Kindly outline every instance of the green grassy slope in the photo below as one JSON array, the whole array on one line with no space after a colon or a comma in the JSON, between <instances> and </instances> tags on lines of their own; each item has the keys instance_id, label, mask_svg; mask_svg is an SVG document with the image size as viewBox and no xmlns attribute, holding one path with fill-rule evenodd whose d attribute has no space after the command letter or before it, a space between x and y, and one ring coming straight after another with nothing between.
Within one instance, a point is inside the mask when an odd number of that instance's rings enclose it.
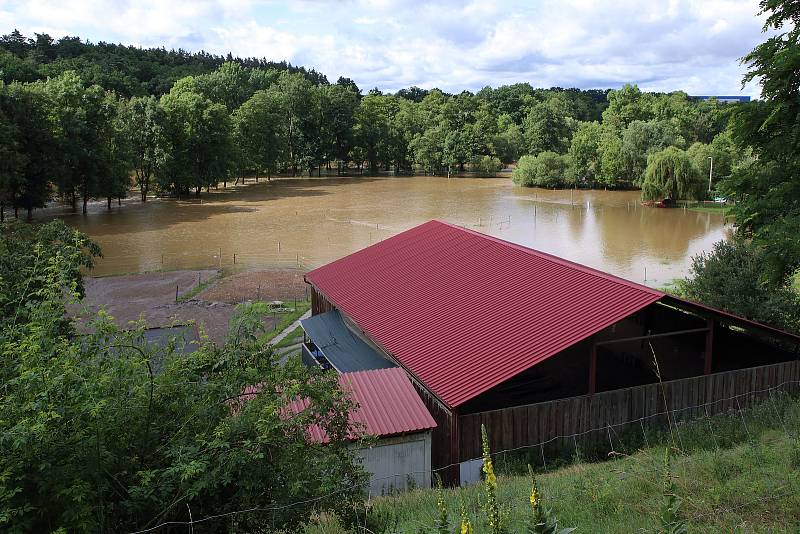
<instances>
[{"instance_id":1,"label":"green grassy slope","mask_svg":"<svg viewBox=\"0 0 800 534\"><path fill-rule=\"evenodd\" d=\"M579 462L537 475L537 482L546 504L553 509L561 526L577 527L579 533L658 532L659 509L664 500L664 451L668 446L674 451L671 470L682 502L681 510L689 525L689 532L800 532L800 445L796 437L800 429L800 401L782 398L740 413L736 412L679 426L672 432L650 433L628 443L615 444L615 450L624 452L610 455L610 460L591 463ZM373 498L369 506L370 532L405 533L434 532L437 496L435 490L417 490L393 496ZM498 479L498 498L505 508L506 524L510 533L522 532L522 521L529 513L530 478L525 475L500 475ZM481 504L484 494L483 484L476 484L465 488L447 489L444 493L454 533L463 501L477 533L488 532ZM307 533L368 532L361 527L348 531L334 521L326 520L307 527ZM501 454L494 460L498 471L520 471L521 458L503 460Z\"/></svg>"}]
</instances>

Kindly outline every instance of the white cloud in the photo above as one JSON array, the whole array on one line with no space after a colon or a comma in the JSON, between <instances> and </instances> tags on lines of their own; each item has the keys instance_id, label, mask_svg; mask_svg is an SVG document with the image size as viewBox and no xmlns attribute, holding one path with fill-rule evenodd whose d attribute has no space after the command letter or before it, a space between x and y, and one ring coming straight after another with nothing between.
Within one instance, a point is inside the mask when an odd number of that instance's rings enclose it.
<instances>
[{"instance_id":1,"label":"white cloud","mask_svg":"<svg viewBox=\"0 0 800 534\"><path fill-rule=\"evenodd\" d=\"M376 86L389 91L412 85L457 91L526 80L537 86L609 87L632 81L648 89L738 94L744 69L737 60L763 39L757 0L665 0L656 2L571 0L443 0L439 2L413 2L401 0L172 0L168 2L157 0L12 0L4 4L0 1L0 22L8 32L15 26L30 36L34 31L146 46L163 46L286 60L318 69L334 80L341 75L351 77L364 89ZM756 87L751 84L744 93L755 95Z\"/></svg>"}]
</instances>

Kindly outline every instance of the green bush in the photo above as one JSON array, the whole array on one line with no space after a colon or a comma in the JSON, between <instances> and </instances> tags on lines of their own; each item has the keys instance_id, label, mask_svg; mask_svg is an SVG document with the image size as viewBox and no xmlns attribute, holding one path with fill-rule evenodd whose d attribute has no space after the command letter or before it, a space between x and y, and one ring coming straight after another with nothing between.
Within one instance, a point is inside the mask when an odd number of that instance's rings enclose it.
<instances>
[{"instance_id":1,"label":"green bush","mask_svg":"<svg viewBox=\"0 0 800 534\"><path fill-rule=\"evenodd\" d=\"M503 168L502 162L496 157L486 155L478 161L476 170L477 174L481 176L492 177Z\"/></svg>"},{"instance_id":2,"label":"green bush","mask_svg":"<svg viewBox=\"0 0 800 534\"><path fill-rule=\"evenodd\" d=\"M13 256L0 263L1 276L7 312L0 320L0 384L0 530L12 532L117 532L149 528L167 521L184 521L248 509L252 512L235 516L237 530L252 531L267 523L282 527L306 520L312 510L335 510L344 517L361 503L365 472L355 464L347 441L350 401L338 387L335 375L305 367L295 359L282 366L262 337L263 322L252 306L241 307L223 347L204 340L190 353L175 340L164 347L147 343L144 323L123 332L103 313L91 325L93 333L79 336L64 319L65 295L78 296L79 269L96 250L84 236L55 223L15 234L15 246L4 249ZM311 446L306 433L310 424L320 425L332 440L326 447ZM308 407L289 417L285 406L298 397L308 399ZM204 522L208 532L226 529L230 519ZM308 504L279 508L300 501Z\"/></svg>"},{"instance_id":3,"label":"green bush","mask_svg":"<svg viewBox=\"0 0 800 534\"><path fill-rule=\"evenodd\" d=\"M513 182L519 185L530 187L540 187L553 188L567 185L568 163L567 157L548 151L544 151L535 156L529 155L523 156L519 161L512 175Z\"/></svg>"}]
</instances>

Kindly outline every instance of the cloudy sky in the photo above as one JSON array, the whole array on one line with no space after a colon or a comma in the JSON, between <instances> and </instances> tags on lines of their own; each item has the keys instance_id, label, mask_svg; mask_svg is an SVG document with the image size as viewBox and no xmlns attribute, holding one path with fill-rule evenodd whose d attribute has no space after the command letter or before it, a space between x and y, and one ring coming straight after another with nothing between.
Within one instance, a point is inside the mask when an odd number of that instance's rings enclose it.
<instances>
[{"instance_id":1,"label":"cloudy sky","mask_svg":"<svg viewBox=\"0 0 800 534\"><path fill-rule=\"evenodd\" d=\"M764 39L757 0L605 0L451 0L424 2L409 0L0 0L0 33L8 33L15 27L27 35L44 31L52 36L75 35L92 40L172 48L284 60L320 70L333 82L341 75L353 78L363 90L375 87L391 91L413 85L455 91L527 81L539 87L614 88L631 81L648 90L684 90L692 94L758 94L755 84L741 89L742 67L737 60Z\"/></svg>"}]
</instances>

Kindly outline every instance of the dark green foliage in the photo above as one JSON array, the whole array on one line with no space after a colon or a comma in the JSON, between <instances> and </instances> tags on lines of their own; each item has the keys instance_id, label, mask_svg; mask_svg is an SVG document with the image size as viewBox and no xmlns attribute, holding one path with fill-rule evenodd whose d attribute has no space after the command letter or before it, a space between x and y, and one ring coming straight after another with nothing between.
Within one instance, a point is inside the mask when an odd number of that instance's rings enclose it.
<instances>
[{"instance_id":1,"label":"dark green foliage","mask_svg":"<svg viewBox=\"0 0 800 534\"><path fill-rule=\"evenodd\" d=\"M751 149L755 159L748 164L735 168L731 176L720 184L720 189L725 195L738 200L733 212L739 232L748 237L765 250L766 266L771 282L780 285L785 278L800 266L800 186L800 134L800 87L797 76L800 65L800 6L795 2L781 0L762 0L760 4L762 13L768 15L764 30L773 32L772 36L742 59L749 69L744 81L758 80L762 89L762 100L747 106L737 106L730 116L731 139L742 149Z\"/></svg>"},{"instance_id":2,"label":"dark green foliage","mask_svg":"<svg viewBox=\"0 0 800 534\"><path fill-rule=\"evenodd\" d=\"M764 271L766 252L762 248L741 239L730 242L717 242L711 252L703 253L693 258L689 276L678 285L679 291L687 298L755 320L781 328L800 332L800 298L794 289L785 284L777 286L769 283Z\"/></svg>"},{"instance_id":3,"label":"dark green foliage","mask_svg":"<svg viewBox=\"0 0 800 534\"><path fill-rule=\"evenodd\" d=\"M94 44L75 37L66 37L56 40L45 34L38 34L35 40L26 37L16 30L0 38L0 69L5 80L31 81L61 74L67 71L75 71L89 83L100 85L125 97L166 94L178 79L191 75L209 74L227 63L251 69L286 71L300 74L316 85L328 83L324 75L313 70L294 66L286 62L276 62L255 58L236 58L212 55L205 52L193 53L182 50L148 49L102 42Z\"/></svg>"},{"instance_id":4,"label":"dark green foliage","mask_svg":"<svg viewBox=\"0 0 800 534\"><path fill-rule=\"evenodd\" d=\"M84 235L69 227L59 219L42 225L31 225L11 222L0 226L0 331L9 331L17 325L26 323L29 316L47 304L53 306L57 303L48 303L49 293L47 276L55 276L63 288L81 297L83 293L83 287L81 269L94 266L94 258L100 255L100 249Z\"/></svg>"},{"instance_id":5,"label":"dark green foliage","mask_svg":"<svg viewBox=\"0 0 800 534\"><path fill-rule=\"evenodd\" d=\"M59 222L41 226L1 226L5 242L0 259L2 310L0 340L2 394L0 404L0 529L11 532L69 531L74 532L122 532L152 527L162 523L251 510L234 518L212 520L195 527L206 532L233 530L256 531L268 525L289 529L313 510L335 510L345 518L360 504L365 475L354 463L347 441L350 402L338 387L335 375L313 370L294 360L281 366L261 337L262 322L257 307L243 307L233 320L225 346L202 342L187 354L175 340L165 348L145 342L144 324L122 332L102 313L91 326L92 334L77 335L64 319L64 299L79 296L80 267L90 265L97 248L82 235ZM313 423L324 429L332 441L324 446L308 442L307 427ZM294 413L285 410L289 403L299 397L308 400L307 407Z\"/></svg>"}]
</instances>

